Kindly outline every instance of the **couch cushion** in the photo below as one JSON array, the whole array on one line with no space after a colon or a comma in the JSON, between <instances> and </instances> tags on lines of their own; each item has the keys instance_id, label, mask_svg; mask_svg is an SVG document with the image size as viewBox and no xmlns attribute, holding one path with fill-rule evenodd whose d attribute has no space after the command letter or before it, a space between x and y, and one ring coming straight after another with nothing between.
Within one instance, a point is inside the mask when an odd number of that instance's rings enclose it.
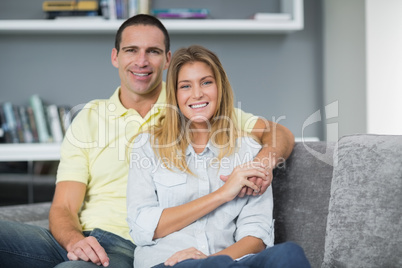
<instances>
[{"instance_id":1,"label":"couch cushion","mask_svg":"<svg viewBox=\"0 0 402 268\"><path fill-rule=\"evenodd\" d=\"M17 205L2 207L0 207L0 220L16 221L39 226L46 228L48 228L48 216L51 203L49 201L44 203L40 203L21 205Z\"/></svg>"},{"instance_id":2,"label":"couch cushion","mask_svg":"<svg viewBox=\"0 0 402 268\"><path fill-rule=\"evenodd\" d=\"M338 165L334 167L334 172L331 189L331 194L327 224L327 233L325 243L325 253L323 267L351 267L355 268L362 267L402 267L402 208L402 136L368 135L345 136L339 140L337 153Z\"/></svg>"},{"instance_id":3,"label":"couch cushion","mask_svg":"<svg viewBox=\"0 0 402 268\"><path fill-rule=\"evenodd\" d=\"M272 184L274 200L275 236L275 243L279 243L287 241L293 241L299 244L304 250L308 259L313 267L320 267L324 256L325 231L328 212L328 208L333 166L326 163L332 163L333 151L335 143L317 142L309 142L307 143L297 142L291 155L286 162L285 166L281 166L276 169L274 179Z\"/></svg>"}]
</instances>

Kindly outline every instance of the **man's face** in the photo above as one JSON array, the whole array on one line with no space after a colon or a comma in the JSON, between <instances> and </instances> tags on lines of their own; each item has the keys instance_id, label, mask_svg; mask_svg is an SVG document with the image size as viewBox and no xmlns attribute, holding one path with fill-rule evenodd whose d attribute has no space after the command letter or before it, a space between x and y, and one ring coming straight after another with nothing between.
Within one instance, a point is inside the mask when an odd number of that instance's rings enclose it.
<instances>
[{"instance_id":1,"label":"man's face","mask_svg":"<svg viewBox=\"0 0 402 268\"><path fill-rule=\"evenodd\" d=\"M136 25L125 28L122 34L119 53L115 48L112 51L112 64L119 69L119 74L121 81L121 90L127 93L144 96L151 94L153 90L160 89L163 76L163 70L167 69L171 55L170 51L166 55L163 33L155 26Z\"/></svg>"}]
</instances>

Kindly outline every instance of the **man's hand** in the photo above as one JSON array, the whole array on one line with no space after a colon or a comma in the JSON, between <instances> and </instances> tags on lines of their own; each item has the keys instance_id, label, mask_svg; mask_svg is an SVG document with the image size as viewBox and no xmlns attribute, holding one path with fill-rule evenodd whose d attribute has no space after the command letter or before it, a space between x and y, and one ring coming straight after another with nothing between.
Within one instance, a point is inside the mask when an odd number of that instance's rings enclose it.
<instances>
[{"instance_id":1,"label":"man's hand","mask_svg":"<svg viewBox=\"0 0 402 268\"><path fill-rule=\"evenodd\" d=\"M238 197L242 198L246 195L254 195L252 196L262 195L271 184L272 182L273 176L272 169L266 167L267 171L267 175L268 174L265 178L257 177L249 177L248 180L256 185L259 189L258 191L246 186L242 188L243 189L239 192ZM230 175L222 175L221 174L220 179L225 182L227 181Z\"/></svg>"},{"instance_id":2,"label":"man's hand","mask_svg":"<svg viewBox=\"0 0 402 268\"><path fill-rule=\"evenodd\" d=\"M266 168L262 163L252 161L236 167L231 174L227 175L220 175L220 179L225 182L225 187L229 181L231 177L235 177L239 172L242 172L243 179L246 181L242 183L241 188L237 192L237 197L242 197L250 190L251 194L258 195L263 189L264 193L270 183L269 177L272 177ZM254 170L259 172L259 175L253 174L249 172L244 173L244 171Z\"/></svg>"},{"instance_id":3,"label":"man's hand","mask_svg":"<svg viewBox=\"0 0 402 268\"><path fill-rule=\"evenodd\" d=\"M173 266L179 262L189 259L203 259L208 257L205 254L193 247L180 251L179 251L172 255L169 259L165 261L164 265L169 266Z\"/></svg>"},{"instance_id":4,"label":"man's hand","mask_svg":"<svg viewBox=\"0 0 402 268\"><path fill-rule=\"evenodd\" d=\"M74 261L78 260L89 261L99 266L102 265L106 268L109 264L109 259L104 249L99 243L95 237L90 236L81 240L72 246L67 255L68 259Z\"/></svg>"}]
</instances>

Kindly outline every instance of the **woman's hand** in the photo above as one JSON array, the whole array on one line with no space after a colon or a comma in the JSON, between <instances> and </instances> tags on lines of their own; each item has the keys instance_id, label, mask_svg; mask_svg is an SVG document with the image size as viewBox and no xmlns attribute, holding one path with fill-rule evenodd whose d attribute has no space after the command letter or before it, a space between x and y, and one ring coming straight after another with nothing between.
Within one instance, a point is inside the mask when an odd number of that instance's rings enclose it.
<instances>
[{"instance_id":1,"label":"woman's hand","mask_svg":"<svg viewBox=\"0 0 402 268\"><path fill-rule=\"evenodd\" d=\"M255 184L254 182L249 180L250 177L256 177L260 178L264 180L268 180L269 174L268 170L265 167L261 162L255 162L251 161L253 162L248 162L244 164L237 166L227 178L228 179L224 178L225 184L217 191L221 191L227 199L227 201L233 200L240 192L245 186L249 187L254 190L257 194L260 190L260 187Z\"/></svg>"},{"instance_id":2,"label":"woman's hand","mask_svg":"<svg viewBox=\"0 0 402 268\"><path fill-rule=\"evenodd\" d=\"M180 251L179 251L172 255L169 259L165 261L164 265L167 266L172 266L178 263L179 262L189 259L203 259L208 257L205 254L193 247Z\"/></svg>"}]
</instances>

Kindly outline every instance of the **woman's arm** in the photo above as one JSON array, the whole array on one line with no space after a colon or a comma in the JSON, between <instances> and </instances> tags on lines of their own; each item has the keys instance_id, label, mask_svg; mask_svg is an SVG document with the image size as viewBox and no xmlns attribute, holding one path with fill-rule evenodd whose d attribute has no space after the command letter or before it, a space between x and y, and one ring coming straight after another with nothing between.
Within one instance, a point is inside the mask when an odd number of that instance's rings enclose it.
<instances>
[{"instance_id":1,"label":"woman's arm","mask_svg":"<svg viewBox=\"0 0 402 268\"><path fill-rule=\"evenodd\" d=\"M162 213L158 224L155 230L153 239L160 238L183 228L214 210L221 205L234 199L245 185L257 191L258 189L255 184L249 181L247 178L253 176L267 177L267 172L260 162L250 162L235 168L224 185L217 190L207 195L182 205L164 209Z\"/></svg>"},{"instance_id":2,"label":"woman's arm","mask_svg":"<svg viewBox=\"0 0 402 268\"><path fill-rule=\"evenodd\" d=\"M266 246L261 239L251 236L246 236L230 246L221 251L218 252L210 256L219 255L227 255L231 257L232 259L236 259L248 254L258 253L260 252L266 248Z\"/></svg>"}]
</instances>

